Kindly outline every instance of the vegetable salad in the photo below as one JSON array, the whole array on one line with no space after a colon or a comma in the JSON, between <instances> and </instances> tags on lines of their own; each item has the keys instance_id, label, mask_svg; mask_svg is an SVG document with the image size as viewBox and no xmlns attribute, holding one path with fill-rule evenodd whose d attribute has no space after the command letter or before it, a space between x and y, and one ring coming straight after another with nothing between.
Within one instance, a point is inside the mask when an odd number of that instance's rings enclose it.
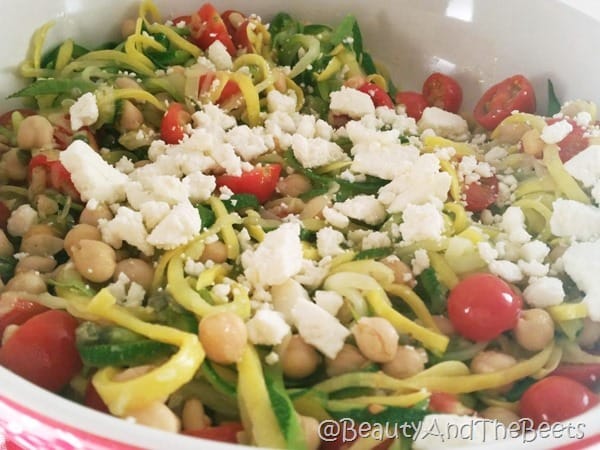
<instances>
[{"instance_id":1,"label":"vegetable salad","mask_svg":"<svg viewBox=\"0 0 600 450\"><path fill-rule=\"evenodd\" d=\"M339 449L348 444L377 449L440 448L410 434L393 438L354 435L354 443L324 438L319 424L351 418L354 424L417 424L429 420L460 421L487 418L507 427L525 418L532 428L572 418L598 404L600 289L596 275L600 265L600 137L595 104L581 100L561 103L548 81L549 111L536 115L536 94L527 77L517 74L491 87L467 115L459 82L448 74L432 73L418 92L397 88L388 72L365 50L357 19L350 14L335 26L307 23L280 12L268 24L259 17L232 10L219 12L207 2L189 15L164 20L150 0L141 2L138 17L123 22L122 39L89 49L69 38L50 50L44 44L52 23L35 31L28 57L19 68L28 85L14 94L27 106L0 115L0 303L0 364L38 385L103 412L176 433L268 448ZM393 77L401 85L402 72Z\"/></svg>"}]
</instances>

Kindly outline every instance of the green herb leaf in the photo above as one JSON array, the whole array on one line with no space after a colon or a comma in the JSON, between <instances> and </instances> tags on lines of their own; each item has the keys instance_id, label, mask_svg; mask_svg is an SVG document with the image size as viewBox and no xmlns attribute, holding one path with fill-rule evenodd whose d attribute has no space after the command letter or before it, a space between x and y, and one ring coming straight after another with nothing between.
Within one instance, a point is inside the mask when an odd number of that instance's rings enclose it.
<instances>
[{"instance_id":1,"label":"green herb leaf","mask_svg":"<svg viewBox=\"0 0 600 450\"><path fill-rule=\"evenodd\" d=\"M548 108L547 115L552 116L557 113L561 111L561 104L556 95L552 81L549 79L547 80L548 92Z\"/></svg>"},{"instance_id":2,"label":"green herb leaf","mask_svg":"<svg viewBox=\"0 0 600 450\"><path fill-rule=\"evenodd\" d=\"M212 385L214 389L223 394L235 398L237 395L237 386L222 378L219 374L215 369L212 364L209 360L205 359L201 367L202 373L206 380Z\"/></svg>"},{"instance_id":3,"label":"green herb leaf","mask_svg":"<svg viewBox=\"0 0 600 450\"><path fill-rule=\"evenodd\" d=\"M247 209L251 209L255 210L260 207L260 203L256 196L252 194L245 194L236 194L232 195L229 199L222 201L229 213L230 212L241 211Z\"/></svg>"},{"instance_id":4,"label":"green herb leaf","mask_svg":"<svg viewBox=\"0 0 600 450\"><path fill-rule=\"evenodd\" d=\"M9 279L13 277L16 265L18 261L14 257L10 256L0 257L0 277L4 283L8 283Z\"/></svg>"},{"instance_id":5,"label":"green herb leaf","mask_svg":"<svg viewBox=\"0 0 600 450\"><path fill-rule=\"evenodd\" d=\"M201 219L201 223L203 228L208 228L214 224L216 220L216 217L213 211L209 207L199 204L194 207L197 209Z\"/></svg>"},{"instance_id":6,"label":"green herb leaf","mask_svg":"<svg viewBox=\"0 0 600 450\"><path fill-rule=\"evenodd\" d=\"M92 82L82 79L42 79L34 82L23 89L9 96L8 98L25 97L34 97L40 95L47 95L66 94L71 95L74 99L80 96L84 93L93 91L96 89L96 85Z\"/></svg>"},{"instance_id":7,"label":"green herb leaf","mask_svg":"<svg viewBox=\"0 0 600 450\"><path fill-rule=\"evenodd\" d=\"M439 281L433 268L426 268L417 278L417 284L415 291L425 302L428 306L430 311L434 314L441 314L445 309L446 304L447 290Z\"/></svg>"},{"instance_id":8,"label":"green herb leaf","mask_svg":"<svg viewBox=\"0 0 600 450\"><path fill-rule=\"evenodd\" d=\"M392 254L394 250L393 247L380 247L378 248L373 248L361 251L357 253L354 259L356 260L379 259L383 258Z\"/></svg>"},{"instance_id":9,"label":"green herb leaf","mask_svg":"<svg viewBox=\"0 0 600 450\"><path fill-rule=\"evenodd\" d=\"M518 401L526 390L533 384L538 380L530 377L526 377L514 383L513 387L505 394L506 401L513 402Z\"/></svg>"}]
</instances>

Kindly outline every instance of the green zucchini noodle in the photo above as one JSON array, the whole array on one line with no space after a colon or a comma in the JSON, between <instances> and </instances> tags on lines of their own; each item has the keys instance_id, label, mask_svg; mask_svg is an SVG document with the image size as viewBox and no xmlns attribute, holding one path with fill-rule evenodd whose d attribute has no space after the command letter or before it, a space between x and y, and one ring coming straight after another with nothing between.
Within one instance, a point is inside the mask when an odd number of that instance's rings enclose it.
<instances>
[{"instance_id":1,"label":"green zucchini noodle","mask_svg":"<svg viewBox=\"0 0 600 450\"><path fill-rule=\"evenodd\" d=\"M390 73L366 51L356 18L349 14L336 25L308 24L283 12L269 20L232 10L220 13L207 3L189 15L165 20L151 0L142 0L136 17L127 19L117 40L88 48L71 37L50 48L53 22L37 29L19 73L29 84L11 96L24 99L28 107L0 115L0 362L14 335L31 322L13 318L12 309L65 315L73 324L74 370L55 391L81 404L95 390L111 415L141 421L152 412L164 414L170 424L148 424L188 434L223 432L229 441L269 448L317 449L316 421L349 419L372 423L417 424L433 413L519 419L528 387L564 371L593 371L600 362L600 310L597 304L600 233L599 136L595 104L583 101L567 103L542 116L525 107L492 124L430 105L416 116L398 93ZM375 449L381 440L361 435L351 448ZM390 449L412 449L411 439L399 439Z\"/></svg>"}]
</instances>

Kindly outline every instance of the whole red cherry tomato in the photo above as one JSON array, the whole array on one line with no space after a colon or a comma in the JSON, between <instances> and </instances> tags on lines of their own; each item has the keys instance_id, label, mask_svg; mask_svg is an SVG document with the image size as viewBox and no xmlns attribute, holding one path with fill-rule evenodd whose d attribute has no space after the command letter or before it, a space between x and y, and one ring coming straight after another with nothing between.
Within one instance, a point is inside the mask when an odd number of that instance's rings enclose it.
<instances>
[{"instance_id":1,"label":"whole red cherry tomato","mask_svg":"<svg viewBox=\"0 0 600 450\"><path fill-rule=\"evenodd\" d=\"M216 177L216 183L217 187L226 186L232 191L237 194L245 193L255 195L260 202L263 203L270 199L274 192L282 169L281 165L277 164L267 164L257 167L250 171L244 172L240 176L228 175L221 175Z\"/></svg>"},{"instance_id":2,"label":"whole red cherry tomato","mask_svg":"<svg viewBox=\"0 0 600 450\"><path fill-rule=\"evenodd\" d=\"M401 91L396 94L395 99L396 104L401 104L405 106L406 112L408 116L413 118L418 121L420 119L425 108L429 106L426 99L421 93L412 91Z\"/></svg>"},{"instance_id":3,"label":"whole red cherry tomato","mask_svg":"<svg viewBox=\"0 0 600 450\"><path fill-rule=\"evenodd\" d=\"M463 94L461 87L455 79L447 75L437 72L435 72L428 77L423 84L422 91L423 95L427 101L429 106L434 106L453 113L457 113L462 103Z\"/></svg>"},{"instance_id":4,"label":"whole red cherry tomato","mask_svg":"<svg viewBox=\"0 0 600 450\"><path fill-rule=\"evenodd\" d=\"M357 89L362 92L368 94L371 98L373 102L375 107L384 106L393 109L394 105L391 98L387 92L382 88L374 83L367 82L358 87Z\"/></svg>"}]
</instances>

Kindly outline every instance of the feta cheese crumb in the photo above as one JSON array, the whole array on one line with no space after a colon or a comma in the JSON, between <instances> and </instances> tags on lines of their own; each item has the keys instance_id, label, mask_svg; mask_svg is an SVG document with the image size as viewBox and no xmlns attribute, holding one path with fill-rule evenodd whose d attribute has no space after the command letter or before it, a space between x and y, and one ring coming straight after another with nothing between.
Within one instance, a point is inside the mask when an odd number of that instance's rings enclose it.
<instances>
[{"instance_id":1,"label":"feta cheese crumb","mask_svg":"<svg viewBox=\"0 0 600 450\"><path fill-rule=\"evenodd\" d=\"M189 201L178 204L158 223L147 238L148 243L158 248L168 250L187 243L195 236L199 233L201 226L201 220L198 212Z\"/></svg>"},{"instance_id":2,"label":"feta cheese crumb","mask_svg":"<svg viewBox=\"0 0 600 450\"><path fill-rule=\"evenodd\" d=\"M77 101L69 108L71 128L75 132L84 126L88 126L94 124L98 120L99 112L95 96L92 92L88 92L79 97Z\"/></svg>"},{"instance_id":3,"label":"feta cheese crumb","mask_svg":"<svg viewBox=\"0 0 600 450\"><path fill-rule=\"evenodd\" d=\"M343 304L343 297L336 292L333 291L317 290L314 295L315 303L334 317L338 313Z\"/></svg>"},{"instance_id":4,"label":"feta cheese crumb","mask_svg":"<svg viewBox=\"0 0 600 450\"><path fill-rule=\"evenodd\" d=\"M523 274L519 266L511 261L501 260L495 260L497 261L492 261L489 265L490 272L500 277L509 282L517 282L523 280Z\"/></svg>"},{"instance_id":5,"label":"feta cheese crumb","mask_svg":"<svg viewBox=\"0 0 600 450\"><path fill-rule=\"evenodd\" d=\"M549 306L558 305L564 301L565 294L561 280L557 278L545 276L547 277L533 278L523 292L523 296L527 304L533 307L541 308L545 308Z\"/></svg>"},{"instance_id":6,"label":"feta cheese crumb","mask_svg":"<svg viewBox=\"0 0 600 450\"><path fill-rule=\"evenodd\" d=\"M354 119L358 119L368 114L375 114L375 107L371 98L368 94L362 92L352 88L346 87L342 87L340 91L335 91L330 94L330 110L335 114L346 115Z\"/></svg>"},{"instance_id":7,"label":"feta cheese crumb","mask_svg":"<svg viewBox=\"0 0 600 450\"><path fill-rule=\"evenodd\" d=\"M467 121L460 116L437 107L427 107L424 110L420 120L417 122L419 130L423 131L427 129L431 129L439 136L445 137L452 140L461 141L466 141L469 137L469 130Z\"/></svg>"},{"instance_id":8,"label":"feta cheese crumb","mask_svg":"<svg viewBox=\"0 0 600 450\"><path fill-rule=\"evenodd\" d=\"M525 217L521 208L515 206L511 206L504 212L500 226L508 235L508 241L515 243L524 243L531 240L531 236L525 228Z\"/></svg>"},{"instance_id":9,"label":"feta cheese crumb","mask_svg":"<svg viewBox=\"0 0 600 450\"><path fill-rule=\"evenodd\" d=\"M231 70L233 67L233 61L231 56L227 50L224 44L217 39L208 47L207 52L208 57L218 70Z\"/></svg>"},{"instance_id":10,"label":"feta cheese crumb","mask_svg":"<svg viewBox=\"0 0 600 450\"><path fill-rule=\"evenodd\" d=\"M391 239L389 238L388 234L384 232L375 231L369 233L362 239L361 246L361 250L367 250L377 248L388 247L392 245Z\"/></svg>"},{"instance_id":11,"label":"feta cheese crumb","mask_svg":"<svg viewBox=\"0 0 600 450\"><path fill-rule=\"evenodd\" d=\"M428 203L423 205L408 205L405 209L403 215L403 221L400 225L399 228L405 243L408 244L430 239L436 241L441 239L444 229L444 220L442 215L438 209L432 204Z\"/></svg>"},{"instance_id":12,"label":"feta cheese crumb","mask_svg":"<svg viewBox=\"0 0 600 450\"><path fill-rule=\"evenodd\" d=\"M349 221L348 217L343 214L335 209L330 207L326 207L322 209L322 214L325 220L334 227L340 229L344 229L349 225Z\"/></svg>"},{"instance_id":13,"label":"feta cheese crumb","mask_svg":"<svg viewBox=\"0 0 600 450\"><path fill-rule=\"evenodd\" d=\"M550 125L546 125L543 129L540 137L545 143L550 144L555 144L561 141L573 130L573 126L566 120L561 120Z\"/></svg>"},{"instance_id":14,"label":"feta cheese crumb","mask_svg":"<svg viewBox=\"0 0 600 450\"><path fill-rule=\"evenodd\" d=\"M34 225L38 223L39 219L37 211L27 204L25 204L20 206L12 212L7 222L7 230L10 235L15 236L22 236Z\"/></svg>"},{"instance_id":15,"label":"feta cheese crumb","mask_svg":"<svg viewBox=\"0 0 600 450\"><path fill-rule=\"evenodd\" d=\"M424 270L430 267L430 261L426 250L422 249L417 249L414 254L414 258L411 261L412 270L414 275L417 276L421 274Z\"/></svg>"},{"instance_id":16,"label":"feta cheese crumb","mask_svg":"<svg viewBox=\"0 0 600 450\"><path fill-rule=\"evenodd\" d=\"M258 310L255 314L246 324L249 339L253 344L260 345L279 345L290 332L290 327L285 321L280 313L269 309L264 308Z\"/></svg>"},{"instance_id":17,"label":"feta cheese crumb","mask_svg":"<svg viewBox=\"0 0 600 450\"><path fill-rule=\"evenodd\" d=\"M335 162L348 159L342 148L335 143L321 138L307 138L299 134L293 134L291 144L293 153L296 159L306 168L312 168L321 166Z\"/></svg>"},{"instance_id":18,"label":"feta cheese crumb","mask_svg":"<svg viewBox=\"0 0 600 450\"><path fill-rule=\"evenodd\" d=\"M362 221L370 225L376 225L382 222L386 216L386 212L384 206L372 195L366 195L362 194L333 205L334 209L351 218Z\"/></svg>"},{"instance_id":19,"label":"feta cheese crumb","mask_svg":"<svg viewBox=\"0 0 600 450\"><path fill-rule=\"evenodd\" d=\"M344 253L344 250L341 246L345 239L343 234L331 227L324 227L317 232L316 237L317 250L321 257L334 256Z\"/></svg>"},{"instance_id":20,"label":"feta cheese crumb","mask_svg":"<svg viewBox=\"0 0 600 450\"><path fill-rule=\"evenodd\" d=\"M574 156L563 165L569 174L579 181L586 187L590 188L596 185L600 182L600 145L592 145Z\"/></svg>"},{"instance_id":21,"label":"feta cheese crumb","mask_svg":"<svg viewBox=\"0 0 600 450\"><path fill-rule=\"evenodd\" d=\"M148 256L153 254L153 248L147 241L148 234L143 222L143 217L141 213L126 207L122 206L117 209L115 217L112 220L100 219L98 226L101 232L103 241L117 249L121 248L123 240L124 241L137 248Z\"/></svg>"},{"instance_id":22,"label":"feta cheese crumb","mask_svg":"<svg viewBox=\"0 0 600 450\"><path fill-rule=\"evenodd\" d=\"M586 293L583 301L587 304L590 318L594 321L600 321L600 279L597 274L600 273L600 240L593 242L573 243L565 252L562 257L565 271L575 283L579 289Z\"/></svg>"},{"instance_id":23,"label":"feta cheese crumb","mask_svg":"<svg viewBox=\"0 0 600 450\"><path fill-rule=\"evenodd\" d=\"M553 212L550 221L550 227L551 231L555 236L562 237L566 237L582 241L587 241L600 236L600 208L584 204L576 201L564 199L558 199L553 202Z\"/></svg>"}]
</instances>

